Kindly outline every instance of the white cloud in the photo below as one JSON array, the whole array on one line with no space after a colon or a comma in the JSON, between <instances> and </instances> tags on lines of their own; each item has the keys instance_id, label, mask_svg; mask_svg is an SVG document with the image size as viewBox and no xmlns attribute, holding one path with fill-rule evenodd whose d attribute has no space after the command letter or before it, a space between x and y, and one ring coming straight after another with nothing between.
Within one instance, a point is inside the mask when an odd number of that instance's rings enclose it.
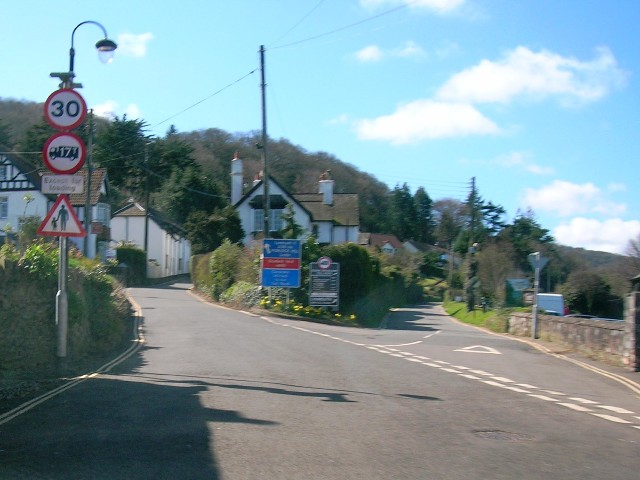
<instances>
[{"instance_id":1,"label":"white cloud","mask_svg":"<svg viewBox=\"0 0 640 480\"><path fill-rule=\"evenodd\" d=\"M466 0L360 0L360 4L365 7L386 7L398 5L406 5L416 9L426 9L441 13L446 13L454 10L463 5Z\"/></svg>"},{"instance_id":2,"label":"white cloud","mask_svg":"<svg viewBox=\"0 0 640 480\"><path fill-rule=\"evenodd\" d=\"M102 104L96 105L92 107L95 115L103 118L112 119L126 115L128 119L137 119L141 118L141 112L138 106L134 104L130 104L125 109L121 109L118 103L112 100L108 100Z\"/></svg>"},{"instance_id":3,"label":"white cloud","mask_svg":"<svg viewBox=\"0 0 640 480\"><path fill-rule=\"evenodd\" d=\"M608 48L597 49L595 58L590 61L581 61L546 51L534 52L525 47L518 47L507 53L504 58L498 61L483 60L478 64L453 76L438 91L437 98L446 101L458 101L474 103L507 103L517 97L538 98L557 96L564 101L577 102L586 102L598 100L608 94L612 88L622 85L627 75L617 65L617 61Z\"/></svg>"},{"instance_id":4,"label":"white cloud","mask_svg":"<svg viewBox=\"0 0 640 480\"><path fill-rule=\"evenodd\" d=\"M532 158L532 154L525 152L512 152L510 153L496 158L493 163L499 166L510 168L520 168L530 173L537 175L548 175L554 173L555 170L551 167L542 166L534 162Z\"/></svg>"},{"instance_id":5,"label":"white cloud","mask_svg":"<svg viewBox=\"0 0 640 480\"><path fill-rule=\"evenodd\" d=\"M386 57L391 57L408 58L412 57L416 58L423 57L426 55L423 49L415 41L408 41L399 47L385 50L376 45L372 45L365 47L354 54L357 60L364 63L381 61Z\"/></svg>"},{"instance_id":6,"label":"white cloud","mask_svg":"<svg viewBox=\"0 0 640 480\"><path fill-rule=\"evenodd\" d=\"M614 202L608 199L602 191L592 183L578 184L560 180L556 180L552 183L539 189L526 189L520 205L525 208L531 207L535 211L543 211L552 212L564 217L591 213L596 213L611 217L619 216L626 211L626 205Z\"/></svg>"},{"instance_id":7,"label":"white cloud","mask_svg":"<svg viewBox=\"0 0 640 480\"><path fill-rule=\"evenodd\" d=\"M147 45L154 37L152 33L136 34L125 33L118 36L118 47L116 51L118 55L131 56L138 58L145 56L147 52Z\"/></svg>"},{"instance_id":8,"label":"white cloud","mask_svg":"<svg viewBox=\"0 0 640 480\"><path fill-rule=\"evenodd\" d=\"M349 119L348 115L343 113L327 121L327 124L332 125L337 125L344 124L348 123Z\"/></svg>"},{"instance_id":9,"label":"white cloud","mask_svg":"<svg viewBox=\"0 0 640 480\"><path fill-rule=\"evenodd\" d=\"M355 53L356 59L362 62L375 62L381 60L383 57L383 53L379 46L374 45L370 45L362 49Z\"/></svg>"},{"instance_id":10,"label":"white cloud","mask_svg":"<svg viewBox=\"0 0 640 480\"><path fill-rule=\"evenodd\" d=\"M424 51L420 45L413 41L406 41L404 45L397 49L393 50L393 55L404 58L411 57L421 57L425 55Z\"/></svg>"},{"instance_id":11,"label":"white cloud","mask_svg":"<svg viewBox=\"0 0 640 480\"><path fill-rule=\"evenodd\" d=\"M359 138L367 140L385 140L395 144L406 144L413 143L426 139L430 139L485 134L500 134L500 128L469 104L436 102L431 100L419 100L399 106L393 114L357 121L355 125Z\"/></svg>"},{"instance_id":12,"label":"white cloud","mask_svg":"<svg viewBox=\"0 0 640 480\"><path fill-rule=\"evenodd\" d=\"M616 218L600 221L593 219L578 217L560 225L554 229L552 233L557 242L565 245L584 248L589 250L604 251L612 253L624 254L630 240L637 238L640 233L640 221L634 220L626 221Z\"/></svg>"}]
</instances>

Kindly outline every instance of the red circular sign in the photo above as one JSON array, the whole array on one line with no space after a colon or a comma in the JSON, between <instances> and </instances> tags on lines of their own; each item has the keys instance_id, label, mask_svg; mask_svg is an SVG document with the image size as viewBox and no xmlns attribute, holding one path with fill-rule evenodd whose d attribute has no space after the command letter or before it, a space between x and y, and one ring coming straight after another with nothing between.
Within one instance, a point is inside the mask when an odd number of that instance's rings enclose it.
<instances>
[{"instance_id":1,"label":"red circular sign","mask_svg":"<svg viewBox=\"0 0 640 480\"><path fill-rule=\"evenodd\" d=\"M83 165L86 159L87 151L83 141L80 137L72 133L66 132L60 132L50 136L43 148L43 156L45 165L53 172L57 174L72 174L77 172Z\"/></svg>"},{"instance_id":2,"label":"red circular sign","mask_svg":"<svg viewBox=\"0 0 640 480\"><path fill-rule=\"evenodd\" d=\"M82 96L73 89L61 89L52 93L47 99L44 105L44 113L46 121L54 128L65 131L74 129L80 125L86 116L87 112L87 108L86 103Z\"/></svg>"},{"instance_id":3,"label":"red circular sign","mask_svg":"<svg viewBox=\"0 0 640 480\"><path fill-rule=\"evenodd\" d=\"M331 266L332 262L331 258L326 256L323 256L318 259L317 263L320 269L327 269Z\"/></svg>"}]
</instances>

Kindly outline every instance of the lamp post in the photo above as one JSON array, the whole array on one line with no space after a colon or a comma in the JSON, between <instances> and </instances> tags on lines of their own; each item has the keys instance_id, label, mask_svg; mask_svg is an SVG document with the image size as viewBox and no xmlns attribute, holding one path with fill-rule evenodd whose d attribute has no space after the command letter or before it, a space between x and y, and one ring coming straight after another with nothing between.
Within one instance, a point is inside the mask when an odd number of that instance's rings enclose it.
<instances>
[{"instance_id":1,"label":"lamp post","mask_svg":"<svg viewBox=\"0 0 640 480\"><path fill-rule=\"evenodd\" d=\"M58 290L56 297L57 355L62 361L67 355L68 317L68 300L67 296L68 238L64 236L59 236L59 257ZM49 77L61 79L60 88L72 89L81 88L81 84L72 82L75 76L74 67L75 50L74 45L74 36L77 29L82 25L91 24L98 26L104 34L104 38L96 43L101 61L107 63L113 58L113 53L117 47L116 43L108 39L106 30L100 23L93 21L83 21L72 30L69 67L69 72L52 72ZM87 167L87 188L85 208L85 227L87 234L84 241L85 256L88 250L88 237L90 230L89 225L91 221L90 209L91 205L91 186L90 181L91 171L90 158Z\"/></svg>"}]
</instances>

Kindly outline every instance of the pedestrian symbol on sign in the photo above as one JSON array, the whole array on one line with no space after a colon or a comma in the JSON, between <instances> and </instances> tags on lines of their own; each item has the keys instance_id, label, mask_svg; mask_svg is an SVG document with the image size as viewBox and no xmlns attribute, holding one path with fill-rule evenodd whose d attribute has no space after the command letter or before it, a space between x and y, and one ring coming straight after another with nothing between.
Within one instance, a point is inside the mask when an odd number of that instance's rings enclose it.
<instances>
[{"instance_id":1,"label":"pedestrian symbol on sign","mask_svg":"<svg viewBox=\"0 0 640 480\"><path fill-rule=\"evenodd\" d=\"M60 195L40 226L37 232L38 235L51 236L80 237L86 236L86 232L72 206L67 195Z\"/></svg>"}]
</instances>

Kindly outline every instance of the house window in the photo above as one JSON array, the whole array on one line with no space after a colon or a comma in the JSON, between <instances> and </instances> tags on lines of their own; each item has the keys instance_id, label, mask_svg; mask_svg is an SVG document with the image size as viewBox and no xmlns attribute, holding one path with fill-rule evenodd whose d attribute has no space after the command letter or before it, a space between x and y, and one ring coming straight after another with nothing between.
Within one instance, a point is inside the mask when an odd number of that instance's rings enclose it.
<instances>
[{"instance_id":1,"label":"house window","mask_svg":"<svg viewBox=\"0 0 640 480\"><path fill-rule=\"evenodd\" d=\"M269 211L270 221L269 227L271 231L277 231L282 230L283 226L282 215L284 210L278 209L272 209ZM254 232L260 232L264 230L264 210L260 209L256 209L254 212Z\"/></svg>"},{"instance_id":2,"label":"house window","mask_svg":"<svg viewBox=\"0 0 640 480\"><path fill-rule=\"evenodd\" d=\"M0 165L0 180L7 180L7 166L5 165Z\"/></svg>"},{"instance_id":3,"label":"house window","mask_svg":"<svg viewBox=\"0 0 640 480\"><path fill-rule=\"evenodd\" d=\"M8 217L8 197L0 197L0 219L7 219Z\"/></svg>"},{"instance_id":4,"label":"house window","mask_svg":"<svg viewBox=\"0 0 640 480\"><path fill-rule=\"evenodd\" d=\"M108 204L98 203L96 209L96 216L95 221L96 221L105 225L109 224L110 212L110 208Z\"/></svg>"}]
</instances>

